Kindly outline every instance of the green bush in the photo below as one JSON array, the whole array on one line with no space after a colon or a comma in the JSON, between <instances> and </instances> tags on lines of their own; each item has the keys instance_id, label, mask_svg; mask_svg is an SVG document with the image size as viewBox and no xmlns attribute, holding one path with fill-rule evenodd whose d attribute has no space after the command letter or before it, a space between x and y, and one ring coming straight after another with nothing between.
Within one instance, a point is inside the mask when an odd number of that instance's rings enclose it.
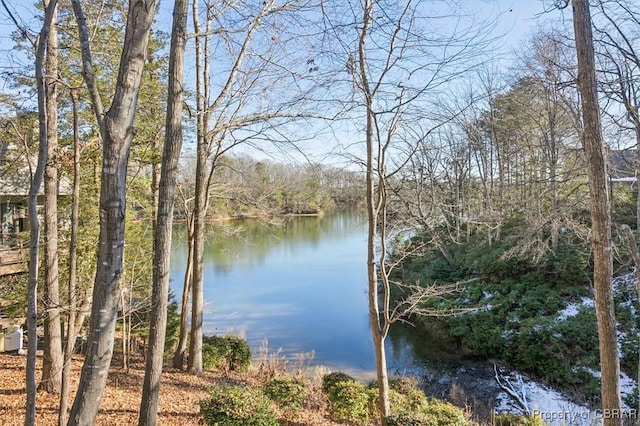
<instances>
[{"instance_id":1,"label":"green bush","mask_svg":"<svg viewBox=\"0 0 640 426\"><path fill-rule=\"evenodd\" d=\"M300 411L304 400L308 394L307 389L303 381L300 379L289 377L279 377L271 380L266 384L265 389L266 394L283 409L287 411L296 412Z\"/></svg>"},{"instance_id":2,"label":"green bush","mask_svg":"<svg viewBox=\"0 0 640 426\"><path fill-rule=\"evenodd\" d=\"M323 376L322 381L322 389L325 394L329 394L330 391L337 383L342 382L350 381L352 382L356 380L349 375L343 372L332 372Z\"/></svg>"},{"instance_id":3,"label":"green bush","mask_svg":"<svg viewBox=\"0 0 640 426\"><path fill-rule=\"evenodd\" d=\"M430 400L428 404L422 409L416 412L404 412L398 411L387 418L387 426L466 426L469 422L463 410L449 403L438 400Z\"/></svg>"},{"instance_id":4,"label":"green bush","mask_svg":"<svg viewBox=\"0 0 640 426\"><path fill-rule=\"evenodd\" d=\"M434 399L430 399L427 404L426 408L423 412L430 421L429 425L438 426L466 426L469 422L466 413L460 408L452 404L445 401Z\"/></svg>"},{"instance_id":5,"label":"green bush","mask_svg":"<svg viewBox=\"0 0 640 426\"><path fill-rule=\"evenodd\" d=\"M435 425L427 415L423 413L396 413L398 414L393 414L386 419L387 423L387 426L431 426Z\"/></svg>"},{"instance_id":6,"label":"green bush","mask_svg":"<svg viewBox=\"0 0 640 426\"><path fill-rule=\"evenodd\" d=\"M463 410L450 403L440 400L432 399L427 402L423 393L420 405L411 404L411 399L394 391L390 392L391 406L393 414L386 419L388 426L466 426L469 422L467 416ZM394 401L393 393L402 397L399 401Z\"/></svg>"},{"instance_id":7,"label":"green bush","mask_svg":"<svg viewBox=\"0 0 640 426\"><path fill-rule=\"evenodd\" d=\"M246 371L250 365L251 359L250 348L244 339L236 336L226 335L228 336L203 336L203 366L205 370L224 369L232 371Z\"/></svg>"},{"instance_id":8,"label":"green bush","mask_svg":"<svg viewBox=\"0 0 640 426\"><path fill-rule=\"evenodd\" d=\"M428 402L425 394L419 387L417 380L407 377L400 377L389 380L389 396L392 412L397 413L412 413L419 412L425 409ZM378 403L379 405L379 392L377 386L377 382L373 381L369 385L370 412L373 417L379 416Z\"/></svg>"},{"instance_id":9,"label":"green bush","mask_svg":"<svg viewBox=\"0 0 640 426\"><path fill-rule=\"evenodd\" d=\"M334 382L329 388L327 394L328 398L331 403L330 414L336 421L353 422L359 424L365 424L369 418L370 400L370 394L365 386L352 380Z\"/></svg>"},{"instance_id":10,"label":"green bush","mask_svg":"<svg viewBox=\"0 0 640 426\"><path fill-rule=\"evenodd\" d=\"M210 391L209 397L200 401L200 406L203 423L210 426L278 426L277 417L271 406L271 402L263 392L259 389L247 386L229 385L218 385Z\"/></svg>"},{"instance_id":11,"label":"green bush","mask_svg":"<svg viewBox=\"0 0 640 426\"><path fill-rule=\"evenodd\" d=\"M520 416L512 414L501 414L495 417L495 426L546 426L546 423L538 416Z\"/></svg>"}]
</instances>

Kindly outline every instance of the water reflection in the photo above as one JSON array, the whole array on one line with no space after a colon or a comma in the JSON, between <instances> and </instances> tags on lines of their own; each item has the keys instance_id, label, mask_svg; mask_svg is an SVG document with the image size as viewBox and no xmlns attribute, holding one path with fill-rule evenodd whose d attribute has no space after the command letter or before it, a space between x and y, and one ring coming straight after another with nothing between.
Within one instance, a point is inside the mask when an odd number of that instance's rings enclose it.
<instances>
[{"instance_id":1,"label":"water reflection","mask_svg":"<svg viewBox=\"0 0 640 426\"><path fill-rule=\"evenodd\" d=\"M205 282L205 312L204 325L206 334L230 332L245 335L255 354L266 337L271 351L281 348L286 356L299 352L315 351L314 363L353 370L372 370L374 366L373 354L367 319L366 274L366 219L361 213L341 212L321 217L294 217L276 226L255 220L234 221L223 226L211 225L207 231L204 268ZM180 295L187 254L184 225L176 225L172 255L172 285L175 293Z\"/></svg>"}]
</instances>

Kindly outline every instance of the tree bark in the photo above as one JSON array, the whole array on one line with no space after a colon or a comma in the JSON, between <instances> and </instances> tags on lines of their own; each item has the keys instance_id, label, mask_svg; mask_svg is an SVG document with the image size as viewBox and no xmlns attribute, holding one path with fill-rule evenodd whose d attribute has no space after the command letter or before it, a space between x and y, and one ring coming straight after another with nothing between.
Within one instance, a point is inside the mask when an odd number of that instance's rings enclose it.
<instances>
[{"instance_id":1,"label":"tree bark","mask_svg":"<svg viewBox=\"0 0 640 426\"><path fill-rule=\"evenodd\" d=\"M37 343L37 307L39 256L39 243L40 225L37 210L37 199L39 190L43 180L47 153L48 120L44 68L43 63L48 42L50 31L53 23L58 0L51 0L45 7L44 22L38 40L36 48L35 73L37 88L39 133L38 163L34 174L31 178L28 199L28 212L30 223L30 250L29 254L27 323L28 327L28 346L26 376L26 389L25 426L35 425L36 397L36 382L35 378Z\"/></svg>"},{"instance_id":2,"label":"tree bark","mask_svg":"<svg viewBox=\"0 0 640 426\"><path fill-rule=\"evenodd\" d=\"M603 138L597 92L594 52L590 13L588 0L573 0L573 14L578 64L578 86L582 102L582 114L584 130L583 141L588 164L591 218L592 222L591 242L594 259L594 281L601 370L601 390L602 408L607 415L603 419L605 426L621 425L621 418L612 414L620 413L621 405L619 380L620 372L613 295L611 283L613 273L610 204L605 149Z\"/></svg>"},{"instance_id":3,"label":"tree bark","mask_svg":"<svg viewBox=\"0 0 640 426\"><path fill-rule=\"evenodd\" d=\"M60 393L62 385L63 354L62 349L61 312L60 305L58 258L58 223L57 207L58 185L58 142L57 85L58 75L57 33L56 26L57 13L54 13L48 43L46 58L47 75L45 82L47 109L47 156L44 177L44 201L45 286L44 344L42 376L40 386L43 390L52 393Z\"/></svg>"},{"instance_id":4,"label":"tree bark","mask_svg":"<svg viewBox=\"0 0 640 426\"><path fill-rule=\"evenodd\" d=\"M360 81L365 99L366 113L366 204L368 221L367 242L367 265L369 320L374 348L379 399L379 408L382 426L386 426L386 419L391 414L385 349L384 349L386 333L380 323L380 314L378 286L378 275L376 265L377 256L376 252L377 232L378 228L379 196L376 192L375 187L376 171L380 174L380 167L374 153L374 137L375 115L373 101L373 95L369 86L367 70L366 41L372 20L373 4L366 0L363 6L363 19L358 42Z\"/></svg>"},{"instance_id":5,"label":"tree bark","mask_svg":"<svg viewBox=\"0 0 640 426\"><path fill-rule=\"evenodd\" d=\"M173 356L173 360L172 364L174 368L183 369L185 357L187 350L187 344L189 331L188 328L188 317L189 311L192 280L193 256L192 220L187 217L187 227L188 251L183 284L183 289L181 301L180 328L179 333L179 339Z\"/></svg>"},{"instance_id":6,"label":"tree bark","mask_svg":"<svg viewBox=\"0 0 640 426\"><path fill-rule=\"evenodd\" d=\"M131 0L129 4L123 49L114 96L110 109L105 114L94 80L87 24L79 0L72 0L80 35L83 61L83 74L92 99L94 112L100 128L103 145L103 156L100 198L100 229L98 255L86 355L75 400L70 414L69 425L92 425L97 414L112 358L123 262L126 201L126 184L128 157L134 132L133 125L150 32L157 1L153 0L140 1Z\"/></svg>"},{"instance_id":7,"label":"tree bark","mask_svg":"<svg viewBox=\"0 0 640 426\"><path fill-rule=\"evenodd\" d=\"M182 128L181 124L183 99L184 57L186 38L186 31L188 0L176 0L174 4L172 33L169 63L169 75L165 138L159 186L157 219L154 243L154 256L152 306L149 329L149 343L145 368L145 375L139 421L139 426L152 425L157 424L157 410L165 342L170 272L170 261L174 203L176 188L176 178L178 161L182 144Z\"/></svg>"},{"instance_id":8,"label":"tree bark","mask_svg":"<svg viewBox=\"0 0 640 426\"><path fill-rule=\"evenodd\" d=\"M195 202L193 214L193 256L191 289L192 293L191 302L191 321L188 363L187 370L192 374L201 375L203 371L202 349L203 333L202 328L204 299L203 294L203 265L204 233L204 219L206 198L205 189L207 154L206 134L207 116L206 109L208 105L208 84L206 80L208 69L208 55L204 53L201 38L196 36L195 40L196 60L196 87L197 121L197 154L196 167ZM200 33L200 27L197 2L194 2L192 16L195 32Z\"/></svg>"},{"instance_id":9,"label":"tree bark","mask_svg":"<svg viewBox=\"0 0 640 426\"><path fill-rule=\"evenodd\" d=\"M73 108L73 135L74 147L73 168L74 172L73 176L72 207L70 228L69 259L69 274L67 298L69 308L67 321L66 344L64 354L64 361L62 377L60 404L58 422L59 426L64 426L67 421L67 415L69 386L71 370L71 361L75 345L77 334L76 322L77 318L77 296L76 292L77 284L77 257L79 213L80 179L80 149L79 126L78 99L78 90L75 88L71 90L71 96Z\"/></svg>"}]
</instances>

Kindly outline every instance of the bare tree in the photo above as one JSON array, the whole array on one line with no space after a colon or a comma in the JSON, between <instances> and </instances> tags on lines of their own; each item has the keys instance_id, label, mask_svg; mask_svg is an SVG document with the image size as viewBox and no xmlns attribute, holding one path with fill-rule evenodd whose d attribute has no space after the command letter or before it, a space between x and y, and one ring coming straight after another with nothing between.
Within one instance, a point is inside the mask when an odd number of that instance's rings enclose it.
<instances>
[{"instance_id":1,"label":"bare tree","mask_svg":"<svg viewBox=\"0 0 640 426\"><path fill-rule=\"evenodd\" d=\"M217 3L206 1L205 21L201 22L198 2L194 2L193 18L196 55L196 81L197 143L194 202L191 210L193 229L191 233L193 251L191 281L191 327L189 344L188 371L194 374L202 374L203 296L203 255L206 217L213 188L213 178L220 160L229 151L242 144L257 146L281 142L293 145L288 135L287 124L319 114L303 107L313 100L315 84L311 81L307 66L308 54L303 48L305 30L304 17L307 1L291 0L280 3L273 0L257 3L243 1L233 6L225 2ZM216 50L216 67L224 69L224 73L214 77L210 63L213 59L212 49ZM297 133L297 141L305 139Z\"/></svg>"},{"instance_id":2,"label":"bare tree","mask_svg":"<svg viewBox=\"0 0 640 426\"><path fill-rule=\"evenodd\" d=\"M634 166L636 179L640 182L640 86L638 82L640 78L640 51L637 46L638 40L637 28L640 24L640 8L635 4L626 0L600 1L596 10L601 18L596 26L598 52L601 62L602 91L606 97L614 103L615 107L604 109L618 127L624 131L630 131L633 135L635 142L636 157ZM636 187L636 229L640 229L640 187Z\"/></svg>"},{"instance_id":3,"label":"bare tree","mask_svg":"<svg viewBox=\"0 0 640 426\"><path fill-rule=\"evenodd\" d=\"M394 261L390 261L389 250L395 240L403 241L402 233L391 218L393 207L397 202L391 195L391 183L414 156L421 141L439 125L433 115L427 112L437 103L436 98L439 88L460 76L469 69L473 55L479 53L486 41L482 32L462 24L451 33L426 35L427 7L407 1L393 8L383 8L382 2L365 0L362 4L361 15L354 17L357 39L355 52L350 52L347 68L352 74L357 101L364 111L365 166L366 176L366 200L368 221L367 260L369 319L375 354L380 416L383 426L391 412L385 349L385 340L392 324L410 313L429 315L436 313L425 305L425 301L455 291L456 286L438 288L429 285L401 284L406 294L405 299L393 305L391 299L392 273L397 261L420 249L409 245L406 253L394 252ZM473 49L468 48L475 39Z\"/></svg>"},{"instance_id":4,"label":"bare tree","mask_svg":"<svg viewBox=\"0 0 640 426\"><path fill-rule=\"evenodd\" d=\"M58 425L65 426L67 419L68 399L71 369L71 361L75 346L76 337L80 326L77 321L81 324L84 316L82 313L78 314L77 280L78 234L79 223L80 187L80 146L79 127L78 88L71 88L70 93L72 102L73 118L73 174L72 195L69 252L69 273L67 293L68 312L67 316L66 343L64 351L64 361L62 377Z\"/></svg>"},{"instance_id":5,"label":"bare tree","mask_svg":"<svg viewBox=\"0 0 640 426\"><path fill-rule=\"evenodd\" d=\"M72 3L77 22L82 49L83 73L103 142L103 160L100 197L100 235L87 350L78 389L70 415L69 425L93 425L106 382L113 351L115 327L117 316L119 287L121 282L124 246L124 233L126 202L125 192L129 150L134 133L133 125L151 25L157 4L156 0L130 1L127 16L125 38L113 100L109 110L105 110L95 82L87 23L79 0L73 0Z\"/></svg>"},{"instance_id":6,"label":"bare tree","mask_svg":"<svg viewBox=\"0 0 640 426\"><path fill-rule=\"evenodd\" d=\"M176 178L178 161L182 144L182 109L184 94L183 86L188 0L177 0L174 4L172 33L169 63L169 76L165 140L160 179L156 225L154 236L154 258L152 304L149 328L149 343L146 361L142 400L140 409L139 426L157 424L157 409L163 360L166 329L168 301L174 199L176 190Z\"/></svg>"},{"instance_id":7,"label":"bare tree","mask_svg":"<svg viewBox=\"0 0 640 426\"><path fill-rule=\"evenodd\" d=\"M57 97L58 75L58 46L56 23L57 18L54 14L51 30L48 41L46 60L47 64L47 77L45 81L48 117L47 122L48 133L47 138L48 148L44 179L44 238L45 250L44 343L42 376L40 387L49 392L56 393L61 392L63 361L61 319L61 309L59 289L58 244L58 207L57 203L58 191L58 102Z\"/></svg>"},{"instance_id":8,"label":"bare tree","mask_svg":"<svg viewBox=\"0 0 640 426\"><path fill-rule=\"evenodd\" d=\"M578 85L582 101L582 114L584 129L583 138L584 148L588 163L589 186L592 227L591 243L594 257L594 282L599 341L601 372L601 389L602 409L611 414L620 413L621 406L619 378L620 370L613 293L611 283L613 275L610 200L606 158L597 93L595 58L589 4L588 0L572 0L575 38L578 62ZM621 425L621 416L611 415L604 418L604 424L608 426Z\"/></svg>"},{"instance_id":9,"label":"bare tree","mask_svg":"<svg viewBox=\"0 0 640 426\"><path fill-rule=\"evenodd\" d=\"M30 173L29 191L27 204L30 223L30 240L27 300L27 326L28 338L26 380L25 426L35 425L36 397L37 390L35 374L36 366L37 338L37 320L38 312L37 308L38 286L40 224L37 209L37 199L43 180L46 166L49 128L47 120L51 119L49 108L50 104L47 100L46 65L45 61L52 27L55 23L57 0L53 0L45 3L43 24L36 40L31 39L25 29L19 25L15 18L3 1L3 5L8 14L19 29L32 43L35 48L35 75L37 91L38 123L38 134L39 138L37 166L33 172L30 160L28 161Z\"/></svg>"},{"instance_id":10,"label":"bare tree","mask_svg":"<svg viewBox=\"0 0 640 426\"><path fill-rule=\"evenodd\" d=\"M172 359L172 364L174 368L183 368L184 360L187 350L189 327L188 319L190 303L193 266L193 221L190 212L188 198L182 189L182 186L178 186L182 203L182 209L185 213L187 238L188 246L188 251L183 282L183 288L181 298L180 321L178 342L175 349Z\"/></svg>"}]
</instances>

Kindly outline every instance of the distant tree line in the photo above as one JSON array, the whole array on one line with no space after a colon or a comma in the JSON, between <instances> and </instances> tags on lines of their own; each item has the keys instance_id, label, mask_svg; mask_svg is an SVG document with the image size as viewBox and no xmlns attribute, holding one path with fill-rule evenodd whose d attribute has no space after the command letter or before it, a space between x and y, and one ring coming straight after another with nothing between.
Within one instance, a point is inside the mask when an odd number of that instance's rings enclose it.
<instances>
[{"instance_id":1,"label":"distant tree line","mask_svg":"<svg viewBox=\"0 0 640 426\"><path fill-rule=\"evenodd\" d=\"M291 164L280 163L269 160L257 160L248 156L227 156L219 160L217 172L212 180L212 195L207 213L208 219L235 217L264 217L282 215L318 214L334 209L363 208L364 198L364 180L362 173L320 164L305 163ZM177 218L185 218L187 213L184 206L190 204L195 188L193 169L186 158L180 170L179 185L184 204L179 203L175 212Z\"/></svg>"}]
</instances>

